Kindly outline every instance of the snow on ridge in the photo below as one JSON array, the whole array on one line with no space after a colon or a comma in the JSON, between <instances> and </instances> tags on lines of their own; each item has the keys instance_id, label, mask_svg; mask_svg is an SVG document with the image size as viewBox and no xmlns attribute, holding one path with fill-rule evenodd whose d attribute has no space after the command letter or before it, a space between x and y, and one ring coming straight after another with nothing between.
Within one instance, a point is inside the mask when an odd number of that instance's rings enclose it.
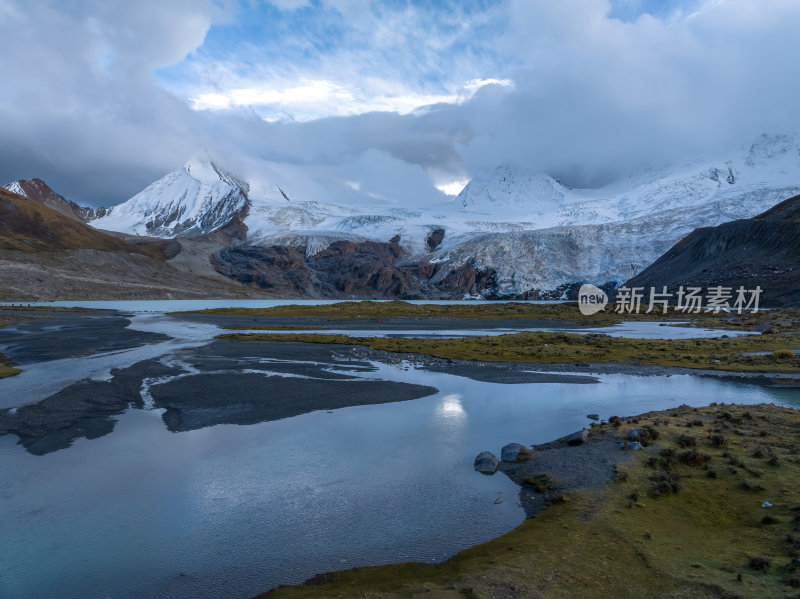
<instances>
[{"instance_id":1,"label":"snow on ridge","mask_svg":"<svg viewBox=\"0 0 800 599\"><path fill-rule=\"evenodd\" d=\"M13 193L23 196L27 197L21 185L21 180L16 180L3 186L4 188Z\"/></svg>"},{"instance_id":2,"label":"snow on ridge","mask_svg":"<svg viewBox=\"0 0 800 599\"><path fill-rule=\"evenodd\" d=\"M498 271L498 288L507 293L522 293L535 286L554 288L566 282L625 280L646 266L694 228L757 215L789 196L800 192L800 145L796 136L762 136L753 143L722 159L687 162L641 173L598 189L572 189L548 175L506 165L472 179L457 197L443 206L403 208L380 203L327 203L319 200L321 186L310 187L301 171L265 170L256 184L238 178L201 153L181 169L163 177L126 202L111 209L108 215L92 222L92 226L131 233L169 237L200 234L223 226L236 214L244 214L250 242L269 244L282 242L307 246L307 251L318 251L335 239L387 241L398 234L410 257L426 257L446 267L471 261ZM437 227L446 231L442 245L432 254L426 249L426 237Z\"/></svg>"},{"instance_id":3,"label":"snow on ridge","mask_svg":"<svg viewBox=\"0 0 800 599\"><path fill-rule=\"evenodd\" d=\"M127 201L108 210L107 214L91 223L96 228L136 234L166 237L206 233L225 225L248 204L248 185L217 165L206 155L196 157L186 163L182 169L173 172L153 183Z\"/></svg>"}]
</instances>

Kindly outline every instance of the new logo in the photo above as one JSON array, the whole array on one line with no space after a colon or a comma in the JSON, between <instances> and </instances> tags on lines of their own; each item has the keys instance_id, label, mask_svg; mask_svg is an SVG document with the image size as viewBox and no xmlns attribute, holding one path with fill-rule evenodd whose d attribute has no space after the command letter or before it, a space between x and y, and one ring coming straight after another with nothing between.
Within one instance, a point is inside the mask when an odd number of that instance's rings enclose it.
<instances>
[{"instance_id":1,"label":"new logo","mask_svg":"<svg viewBox=\"0 0 800 599\"><path fill-rule=\"evenodd\" d=\"M579 288L578 301L579 311L584 315L592 315L603 310L608 303L608 296L602 289L590 284L584 284Z\"/></svg>"}]
</instances>

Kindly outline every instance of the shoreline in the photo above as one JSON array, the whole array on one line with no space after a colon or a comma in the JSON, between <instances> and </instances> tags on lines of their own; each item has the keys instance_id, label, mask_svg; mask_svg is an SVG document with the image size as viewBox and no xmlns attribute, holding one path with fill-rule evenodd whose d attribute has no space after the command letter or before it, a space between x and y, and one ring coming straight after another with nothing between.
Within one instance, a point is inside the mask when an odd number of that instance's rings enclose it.
<instances>
[{"instance_id":1,"label":"shoreline","mask_svg":"<svg viewBox=\"0 0 800 599\"><path fill-rule=\"evenodd\" d=\"M587 442L574 448L557 442L526 447L531 459L500 463L497 475L507 476L520 487L519 501L530 520L503 536L465 551L438 565L400 564L326 574L312 579L315 586L279 587L265 597L315 597L372 594L376 597L414 596L420 588L428 589L427 597L497 596L502 597L559 596L551 586L542 590L517 572L546 566L569 577L568 587L587 597L587 577L571 563L583 561L594 568L595 553L615 549L593 576L619 576L616 582L633 580L630 596L649 592L646 573L658 572L656 588L667 588L676 580L672 568L683 559L673 548L678 545L691 552L693 528L681 528L682 538L669 540L658 555L639 547L644 531L659 541L672 533L660 520L684 517L687 510L702 514L708 497L715 511L729 502L722 494L743 502L764 491L780 510L779 523L793 522L792 506L800 507L800 450L794 442L800 432L800 417L795 410L763 405L712 405L701 408L680 407L593 424ZM413 399L438 392L436 388L395 381L353 382L359 371L374 370L376 364L413 367L497 384L550 383L597 384L603 375L650 376L692 375L768 386L799 387L795 373L739 372L653 365L579 362L547 363L470 360L382 350L356 344L328 344L316 342L209 339L208 343L184 350L175 360L145 360L111 372L108 380L80 380L39 403L0 412L0 433L15 433L29 452L39 455L67 447L78 437L94 438L113 432L114 416L132 407L145 407L141 394L145 379L160 379L160 384L150 389L153 407L163 408L162 421L171 432L187 431L223 423L248 424L290 417L313 411ZM80 356L99 347L120 349L164 337L140 338L126 327L125 313L84 313L37 319L27 326L32 335L6 329L28 360L53 359L63 355ZM747 556L735 555L722 565L694 555L699 567L687 566L695 577L677 577L687 590L710 584L699 596L718 597L734 591L722 576L738 563L748 582ZM748 519L731 515L736 534L750 539L753 552L770 553L776 565L766 579L782 588L788 584L777 560L788 560L783 549L765 548L757 538L766 531L743 506ZM643 450L623 451L617 445L642 426L658 427L661 437ZM260 388L281 389L280 400L270 404L242 399ZM644 550L651 565L646 570L615 571L617 558L638 563ZM686 492L651 497L655 484L677 484ZM686 451L697 451L703 464L680 462ZM81 336L79 323L90 324L91 343ZM386 580L405 590L399 595L386 592ZM236 383L235 406L224 392ZM651 524L651 509L668 510ZM694 445L679 446L683 436L692 437ZM704 531L730 530L710 523ZM628 510L645 518L627 521ZM269 370L267 376L245 372L254 369ZM716 434L725 436L724 445L714 445ZM533 535L543 521L551 528ZM726 553L729 549L715 546L711 552ZM706 480L706 471L714 470L716 478ZM711 584L702 577L713 569ZM121 339L121 330L134 336ZM669 460L660 452L673 451Z\"/></svg>"},{"instance_id":2,"label":"shoreline","mask_svg":"<svg viewBox=\"0 0 800 599\"><path fill-rule=\"evenodd\" d=\"M694 408L684 406L632 416L593 426L585 442L574 448L559 440L529 448L519 460L500 463L498 470L520 486L520 498L530 518L507 534L465 550L438 564L401 563L321 573L300 585L279 586L253 599L316 599L365 596L384 599L406 597L456 598L461 597L693 597L707 598L764 596L793 598L800 583L800 544L794 541L800 515L800 461L795 440L800 429L800 411L767 404L745 405L728 404ZM620 449L618 445L635 436L644 447L633 451Z\"/></svg>"}]
</instances>

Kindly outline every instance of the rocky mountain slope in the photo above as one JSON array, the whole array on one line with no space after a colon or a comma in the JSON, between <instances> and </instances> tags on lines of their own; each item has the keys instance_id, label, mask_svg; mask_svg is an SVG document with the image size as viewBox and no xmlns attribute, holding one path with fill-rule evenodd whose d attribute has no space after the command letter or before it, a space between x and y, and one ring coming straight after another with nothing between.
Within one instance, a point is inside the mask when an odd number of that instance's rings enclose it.
<instances>
[{"instance_id":1,"label":"rocky mountain slope","mask_svg":"<svg viewBox=\"0 0 800 599\"><path fill-rule=\"evenodd\" d=\"M208 297L239 297L247 295L247 289L214 271L208 261L208 256L223 246L197 240L172 240L139 237L131 239L99 231L46 205L0 188L0 301L24 301L86 299L144 299Z\"/></svg>"},{"instance_id":2,"label":"rocky mountain slope","mask_svg":"<svg viewBox=\"0 0 800 599\"><path fill-rule=\"evenodd\" d=\"M230 223L235 217L243 215L249 204L248 197L249 184L239 179L210 160L207 155L188 161L184 167L155 182L125 203L108 209L106 213L91 223L96 228L132 234L163 237L196 236L214 231Z\"/></svg>"},{"instance_id":3,"label":"rocky mountain slope","mask_svg":"<svg viewBox=\"0 0 800 599\"><path fill-rule=\"evenodd\" d=\"M37 178L27 180L16 180L3 187L11 192L47 206L66 216L82 222L88 222L105 214L105 208L94 209L89 207L81 206L65 198L51 189L45 182Z\"/></svg>"},{"instance_id":4,"label":"rocky mountain slope","mask_svg":"<svg viewBox=\"0 0 800 599\"><path fill-rule=\"evenodd\" d=\"M43 202L35 201L0 188L0 250L14 250L27 253L77 249L90 249L104 251L121 251L139 254L161 259L165 258L161 250L172 244L168 241L152 239L150 244L136 245L117 237L88 226L78 221L74 215L66 216L62 212L49 207Z\"/></svg>"},{"instance_id":5,"label":"rocky mountain slope","mask_svg":"<svg viewBox=\"0 0 800 599\"><path fill-rule=\"evenodd\" d=\"M768 306L800 305L800 196L795 196L751 219L740 219L713 227L699 228L683 239L642 272L625 283L630 287L659 288L666 285L673 294L680 285L707 288L718 286L730 287L734 290L741 286L748 290L762 287L761 305Z\"/></svg>"},{"instance_id":6,"label":"rocky mountain slope","mask_svg":"<svg viewBox=\"0 0 800 599\"><path fill-rule=\"evenodd\" d=\"M96 228L163 237L190 237L234 229L228 240L255 248L239 250L249 256L246 268L241 259L213 258L219 270L238 280L249 279L249 269L264 270L256 264L260 249L282 247L301 253L306 263L336 242L348 241L358 245L369 241L387 245L396 236L404 252L383 265L406 268L413 273L434 267L439 278L471 269L485 274L491 282L476 292L483 297L556 298L582 281L611 287L635 276L696 227L752 217L800 191L800 140L794 136L765 136L720 161L700 161L646 172L598 189L574 189L547 175L505 165L472 179L458 197L434 206L415 206L412 200L402 207L368 199L347 205L328 203L325 197L298 197L289 183L255 186L231 174L203 154L91 223ZM439 293L425 278L407 287L412 294ZM433 246L428 242L434 230L442 232ZM328 288L319 281L306 290Z\"/></svg>"},{"instance_id":7,"label":"rocky mountain slope","mask_svg":"<svg viewBox=\"0 0 800 599\"><path fill-rule=\"evenodd\" d=\"M278 245L265 247L242 244L221 250L211 258L216 270L249 286L264 289L286 297L364 298L369 299L395 298L412 299L459 299L465 296L491 296L495 285L495 273L490 269L479 269L468 263L457 269L442 270L439 265L425 261L415 262L404 258L406 253L396 237L388 242L361 241L336 241L309 256L304 247Z\"/></svg>"}]
</instances>

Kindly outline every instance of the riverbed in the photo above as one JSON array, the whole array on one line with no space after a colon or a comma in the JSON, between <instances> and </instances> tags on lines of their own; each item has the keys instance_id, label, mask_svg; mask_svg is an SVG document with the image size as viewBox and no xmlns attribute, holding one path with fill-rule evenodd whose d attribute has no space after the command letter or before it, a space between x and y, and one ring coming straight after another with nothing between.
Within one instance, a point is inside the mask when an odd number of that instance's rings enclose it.
<instances>
[{"instance_id":1,"label":"riverbed","mask_svg":"<svg viewBox=\"0 0 800 599\"><path fill-rule=\"evenodd\" d=\"M341 346L213 341L219 326L143 311L131 316L123 329L117 315L93 316L90 339L79 340L80 327L71 330L76 356L65 343L62 359L35 347L37 335L58 340L58 323L0 333L0 344L25 356L22 375L0 381L0 403L17 409L59 393L76 397L109 389L133 400L119 412L106 417L111 427L80 431L34 454L10 435L0 436L0 595L22 599L47 596L137 598L246 597L279 584L296 583L322 571L410 560L441 561L461 549L494 538L523 522L517 487L504 476L485 477L474 472L471 462L481 450L498 451L506 443L540 444L589 425L588 414L624 416L686 404L699 406L714 402L800 404L799 390L687 374L647 376L628 374L547 373L529 366L505 378L478 368L437 371L419 363L360 356ZM131 347L116 347L129 328ZM109 318L105 330L96 318Z\"/></svg>"}]
</instances>

